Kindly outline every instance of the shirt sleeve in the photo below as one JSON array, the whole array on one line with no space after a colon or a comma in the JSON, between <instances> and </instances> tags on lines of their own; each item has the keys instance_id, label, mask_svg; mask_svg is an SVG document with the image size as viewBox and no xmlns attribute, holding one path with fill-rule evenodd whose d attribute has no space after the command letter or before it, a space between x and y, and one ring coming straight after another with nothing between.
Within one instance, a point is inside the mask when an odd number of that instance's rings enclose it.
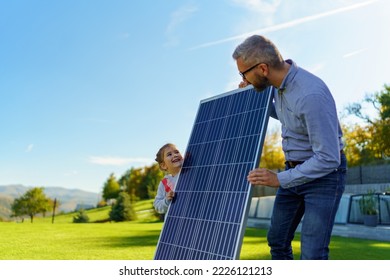
<instances>
[{"instance_id":1,"label":"shirt sleeve","mask_svg":"<svg viewBox=\"0 0 390 280\"><path fill-rule=\"evenodd\" d=\"M299 117L303 122L307 129L310 144L313 152L313 156L294 168L276 174L282 188L288 188L307 183L311 181L326 175L337 169L340 163L340 138L341 134L335 105L333 99L330 94L312 94L305 97L298 107Z\"/></svg>"},{"instance_id":2,"label":"shirt sleeve","mask_svg":"<svg viewBox=\"0 0 390 280\"><path fill-rule=\"evenodd\" d=\"M158 187L157 194L154 201L153 205L155 209L158 213L163 214L167 212L170 201L169 202L166 198L166 195L165 188L162 182L160 182Z\"/></svg>"}]
</instances>

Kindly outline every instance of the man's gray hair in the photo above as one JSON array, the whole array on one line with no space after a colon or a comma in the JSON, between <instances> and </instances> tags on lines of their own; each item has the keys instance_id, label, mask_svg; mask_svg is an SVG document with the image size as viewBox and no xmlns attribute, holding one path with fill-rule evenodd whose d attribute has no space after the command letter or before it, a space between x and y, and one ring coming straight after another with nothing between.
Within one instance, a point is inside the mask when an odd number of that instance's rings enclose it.
<instances>
[{"instance_id":1,"label":"man's gray hair","mask_svg":"<svg viewBox=\"0 0 390 280\"><path fill-rule=\"evenodd\" d=\"M237 46L232 56L236 61L239 57L246 64L264 63L274 68L280 68L283 64L283 59L280 53L275 45L268 39L263 36L257 35L253 35L248 37L244 42Z\"/></svg>"}]
</instances>

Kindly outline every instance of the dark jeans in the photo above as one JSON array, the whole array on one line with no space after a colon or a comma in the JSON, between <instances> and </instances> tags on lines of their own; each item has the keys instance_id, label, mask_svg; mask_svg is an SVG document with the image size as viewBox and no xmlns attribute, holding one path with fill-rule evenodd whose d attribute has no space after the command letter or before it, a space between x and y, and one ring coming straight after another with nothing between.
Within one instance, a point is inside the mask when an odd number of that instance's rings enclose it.
<instances>
[{"instance_id":1,"label":"dark jeans","mask_svg":"<svg viewBox=\"0 0 390 280\"><path fill-rule=\"evenodd\" d=\"M293 259L293 255L291 243L294 237L294 234L303 216L301 232L301 259L328 259L330 239L335 217L343 191L344 193L346 174L346 159L345 154L341 154L341 163L338 169L323 177L302 185L285 189L280 187L277 192L271 220L271 226L268 232L268 243L271 249L272 259Z\"/></svg>"}]
</instances>

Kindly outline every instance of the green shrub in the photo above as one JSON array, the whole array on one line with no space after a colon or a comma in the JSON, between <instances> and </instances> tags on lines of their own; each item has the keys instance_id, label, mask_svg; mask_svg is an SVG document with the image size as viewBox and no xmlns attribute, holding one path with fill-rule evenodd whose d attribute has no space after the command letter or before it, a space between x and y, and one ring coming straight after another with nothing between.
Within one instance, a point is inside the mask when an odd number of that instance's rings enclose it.
<instances>
[{"instance_id":1,"label":"green shrub","mask_svg":"<svg viewBox=\"0 0 390 280\"><path fill-rule=\"evenodd\" d=\"M84 209L80 209L82 210L79 210L77 215L73 217L73 223L87 223L89 222L89 218L87 214L86 214Z\"/></svg>"},{"instance_id":2,"label":"green shrub","mask_svg":"<svg viewBox=\"0 0 390 280\"><path fill-rule=\"evenodd\" d=\"M114 221L120 222L121 221L131 221L136 220L136 214L132 204L131 203L129 194L125 192L120 192L117 198L115 203L112 205L112 209L109 214L111 220Z\"/></svg>"}]
</instances>

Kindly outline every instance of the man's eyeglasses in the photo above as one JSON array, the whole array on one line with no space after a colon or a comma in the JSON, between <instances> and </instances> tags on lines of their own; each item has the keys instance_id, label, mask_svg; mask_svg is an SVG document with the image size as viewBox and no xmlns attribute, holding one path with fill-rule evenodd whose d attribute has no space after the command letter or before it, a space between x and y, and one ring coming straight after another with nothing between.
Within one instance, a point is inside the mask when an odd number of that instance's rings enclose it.
<instances>
[{"instance_id":1,"label":"man's eyeglasses","mask_svg":"<svg viewBox=\"0 0 390 280\"><path fill-rule=\"evenodd\" d=\"M259 63L258 63L246 70L242 72L239 72L239 73L243 79L246 79L245 74L246 74L255 68L259 65L263 63L261 62Z\"/></svg>"}]
</instances>

